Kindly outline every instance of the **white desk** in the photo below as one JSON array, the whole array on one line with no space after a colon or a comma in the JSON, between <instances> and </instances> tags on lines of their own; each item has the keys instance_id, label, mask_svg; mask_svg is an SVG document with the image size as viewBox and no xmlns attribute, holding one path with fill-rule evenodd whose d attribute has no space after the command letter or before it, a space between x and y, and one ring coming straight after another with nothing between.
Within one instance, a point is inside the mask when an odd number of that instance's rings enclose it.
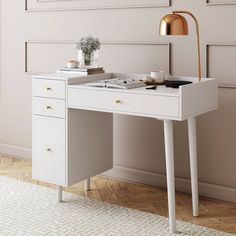
<instances>
[{"instance_id":1,"label":"white desk","mask_svg":"<svg viewBox=\"0 0 236 236\"><path fill-rule=\"evenodd\" d=\"M175 232L175 192L174 169L173 126L173 121L188 120L189 141L193 215L198 217L198 187L197 164L196 131L196 116L207 112L216 109L218 105L218 96L217 81L213 79L204 79L199 83L196 78L176 78L172 77L168 79L184 79L193 81L193 83L176 89L167 88L161 85L157 90L148 90L141 88L125 90L86 87L85 82L116 77L141 79L146 75L122 74L104 74L85 77L77 77L76 75L60 74L39 75L33 77L33 178L58 185L58 201L62 202L62 186L68 186L86 179L86 189L89 189L89 178L113 167L113 114L131 115L155 118L164 121L164 129L168 198L170 229L171 234Z\"/></svg>"}]
</instances>

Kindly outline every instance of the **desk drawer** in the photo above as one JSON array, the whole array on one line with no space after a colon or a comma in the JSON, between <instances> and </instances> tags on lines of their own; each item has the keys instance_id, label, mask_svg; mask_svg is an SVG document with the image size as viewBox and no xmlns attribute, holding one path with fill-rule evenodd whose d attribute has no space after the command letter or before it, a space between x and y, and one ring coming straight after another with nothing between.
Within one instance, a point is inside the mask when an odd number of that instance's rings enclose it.
<instances>
[{"instance_id":1,"label":"desk drawer","mask_svg":"<svg viewBox=\"0 0 236 236\"><path fill-rule=\"evenodd\" d=\"M65 105L65 100L54 99L46 98L34 97L34 114L46 116L56 117L61 118L65 118L65 110L66 112Z\"/></svg>"},{"instance_id":2,"label":"desk drawer","mask_svg":"<svg viewBox=\"0 0 236 236\"><path fill-rule=\"evenodd\" d=\"M179 104L177 96L170 96L150 95L111 91L102 91L77 88L76 89L70 88L68 92L68 103L69 107L82 108L90 110L97 110L115 112L121 113L124 112L127 114L142 115L153 117L177 117L179 113Z\"/></svg>"},{"instance_id":3,"label":"desk drawer","mask_svg":"<svg viewBox=\"0 0 236 236\"><path fill-rule=\"evenodd\" d=\"M33 118L33 177L37 179L46 181L52 183L65 185L66 181L66 160L65 137L65 120L63 119L53 118L34 115Z\"/></svg>"},{"instance_id":4,"label":"desk drawer","mask_svg":"<svg viewBox=\"0 0 236 236\"><path fill-rule=\"evenodd\" d=\"M35 96L52 98L65 99L66 95L65 91L66 91L65 87L66 89L65 81L54 80L42 79L34 79L34 88L33 95Z\"/></svg>"}]
</instances>

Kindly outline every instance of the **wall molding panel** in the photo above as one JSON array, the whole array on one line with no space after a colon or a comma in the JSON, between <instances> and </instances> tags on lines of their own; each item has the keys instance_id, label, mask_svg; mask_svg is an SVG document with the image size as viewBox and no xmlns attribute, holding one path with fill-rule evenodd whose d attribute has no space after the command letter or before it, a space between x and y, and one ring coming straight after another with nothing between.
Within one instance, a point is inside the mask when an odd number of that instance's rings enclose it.
<instances>
[{"instance_id":1,"label":"wall molding panel","mask_svg":"<svg viewBox=\"0 0 236 236\"><path fill-rule=\"evenodd\" d=\"M122 70L124 72L133 72L142 73L149 72L152 70L163 70L170 74L171 74L171 43L165 42L117 42L101 42L100 57L98 63L101 65L106 65L108 71L113 71L118 72ZM77 52L75 48L75 41L49 41L37 40L35 41L29 41L25 42L25 73L31 74L35 74L55 72L58 68L58 65L64 66L67 60L77 57ZM136 71L136 68L140 68L140 71ZM133 63L129 63L132 59ZM124 70L120 69L124 67ZM56 60L55 55L57 55Z\"/></svg>"},{"instance_id":2,"label":"wall molding panel","mask_svg":"<svg viewBox=\"0 0 236 236\"><path fill-rule=\"evenodd\" d=\"M223 5L236 5L236 1L234 0L224 0L226 1L222 0L206 0L206 5L210 6Z\"/></svg>"},{"instance_id":3,"label":"wall molding panel","mask_svg":"<svg viewBox=\"0 0 236 236\"><path fill-rule=\"evenodd\" d=\"M98 1L94 0L86 1L88 0L25 0L25 10L28 12L37 12L60 11L67 11L90 10L95 10L118 9L141 8L150 8L169 7L171 4L171 0L144 0L146 1L138 0L102 0Z\"/></svg>"},{"instance_id":4,"label":"wall molding panel","mask_svg":"<svg viewBox=\"0 0 236 236\"><path fill-rule=\"evenodd\" d=\"M205 76L208 77L215 77L218 79L219 83L219 87L224 88L236 88L236 81L235 76L236 72L236 68L232 59L236 57L236 43L207 43L205 46L205 68L206 73ZM214 70L210 67L214 67L213 63L214 65L213 59L216 63ZM217 49L219 50L214 53L213 48ZM227 53L229 54L227 55L223 55ZM234 48L230 50L229 49L229 48ZM230 57L233 55L235 57ZM224 50L221 48L225 48ZM209 54L213 54L212 56ZM224 63L220 63L223 62L224 60ZM225 56L226 58L223 57Z\"/></svg>"}]
</instances>

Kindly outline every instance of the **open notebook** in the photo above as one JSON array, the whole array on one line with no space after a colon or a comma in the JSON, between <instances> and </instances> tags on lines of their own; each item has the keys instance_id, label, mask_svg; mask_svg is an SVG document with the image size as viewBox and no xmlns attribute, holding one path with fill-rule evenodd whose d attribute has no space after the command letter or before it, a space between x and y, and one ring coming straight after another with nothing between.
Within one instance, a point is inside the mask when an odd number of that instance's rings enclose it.
<instances>
[{"instance_id":1,"label":"open notebook","mask_svg":"<svg viewBox=\"0 0 236 236\"><path fill-rule=\"evenodd\" d=\"M114 79L102 80L94 82L88 83L85 85L92 87L110 88L121 89L130 89L140 87L146 86L145 85L144 81L140 80L130 79L112 78Z\"/></svg>"}]
</instances>

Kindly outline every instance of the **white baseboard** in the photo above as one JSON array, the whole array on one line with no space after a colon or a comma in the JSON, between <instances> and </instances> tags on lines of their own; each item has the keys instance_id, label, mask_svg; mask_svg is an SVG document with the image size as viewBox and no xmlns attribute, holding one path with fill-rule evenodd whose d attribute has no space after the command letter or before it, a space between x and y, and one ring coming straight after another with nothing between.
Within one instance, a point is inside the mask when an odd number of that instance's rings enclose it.
<instances>
[{"instance_id":1,"label":"white baseboard","mask_svg":"<svg viewBox=\"0 0 236 236\"><path fill-rule=\"evenodd\" d=\"M144 171L136 169L119 166L115 166L112 170L107 171L102 174L108 176L128 181L130 182L141 183L149 185L157 186L166 188L166 177L164 174L160 174L152 172ZM199 195L220 200L236 203L236 189L231 187L227 187L209 183L199 182ZM191 184L190 179L176 177L175 179L176 191L191 193Z\"/></svg>"},{"instance_id":2,"label":"white baseboard","mask_svg":"<svg viewBox=\"0 0 236 236\"><path fill-rule=\"evenodd\" d=\"M2 154L6 154L8 155L17 157L27 159L31 159L32 155L32 152L30 148L26 148L17 146L11 145L0 143L0 153Z\"/></svg>"}]
</instances>

